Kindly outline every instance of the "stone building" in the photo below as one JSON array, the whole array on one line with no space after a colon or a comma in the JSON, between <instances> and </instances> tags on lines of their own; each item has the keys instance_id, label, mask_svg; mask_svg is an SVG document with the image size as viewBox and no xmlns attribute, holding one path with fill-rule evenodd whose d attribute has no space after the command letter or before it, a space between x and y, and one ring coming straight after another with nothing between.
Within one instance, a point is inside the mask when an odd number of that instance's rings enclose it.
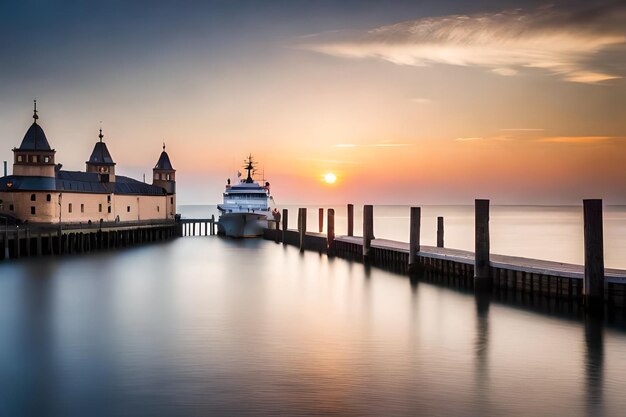
<instances>
[{"instance_id":1,"label":"stone building","mask_svg":"<svg viewBox=\"0 0 626 417\"><path fill-rule=\"evenodd\" d=\"M165 150L165 146L153 170L153 183L149 184L115 174L115 163L103 139L102 130L86 165L86 172L61 170L61 164L56 163L56 151L52 149L44 132L39 123L35 105L34 121L26 133L19 147L14 149L13 174L0 178L0 216L11 218L18 222L41 223L135 222L173 219L176 212L175 171Z\"/></svg>"}]
</instances>

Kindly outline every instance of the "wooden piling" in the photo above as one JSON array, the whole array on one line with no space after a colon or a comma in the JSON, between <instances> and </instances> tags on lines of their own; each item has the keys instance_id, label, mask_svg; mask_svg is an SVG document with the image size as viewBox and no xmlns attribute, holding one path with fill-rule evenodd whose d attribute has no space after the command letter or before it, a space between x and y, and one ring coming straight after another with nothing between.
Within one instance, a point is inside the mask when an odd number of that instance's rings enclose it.
<instances>
[{"instance_id":1,"label":"wooden piling","mask_svg":"<svg viewBox=\"0 0 626 417\"><path fill-rule=\"evenodd\" d=\"M286 235L288 228L288 208L287 210L286 208L282 210L282 241L284 245L286 241Z\"/></svg>"},{"instance_id":2,"label":"wooden piling","mask_svg":"<svg viewBox=\"0 0 626 417\"><path fill-rule=\"evenodd\" d=\"M371 242L374 238L373 225L373 205L365 205L363 209L363 258L365 262L370 259Z\"/></svg>"},{"instance_id":3,"label":"wooden piling","mask_svg":"<svg viewBox=\"0 0 626 417\"><path fill-rule=\"evenodd\" d=\"M16 229L14 242L15 244L15 257L18 258L20 257L20 238L19 227Z\"/></svg>"},{"instance_id":4,"label":"wooden piling","mask_svg":"<svg viewBox=\"0 0 626 417\"><path fill-rule=\"evenodd\" d=\"M299 211L299 232L300 238L299 243L300 251L304 251L305 247L306 228L307 218L307 209L305 208L300 208Z\"/></svg>"},{"instance_id":5,"label":"wooden piling","mask_svg":"<svg viewBox=\"0 0 626 417\"><path fill-rule=\"evenodd\" d=\"M353 236L354 234L354 208L353 204L348 204L347 207L347 235L349 236Z\"/></svg>"},{"instance_id":6,"label":"wooden piling","mask_svg":"<svg viewBox=\"0 0 626 417\"><path fill-rule=\"evenodd\" d=\"M335 229L335 213L333 208L329 208L327 211L327 252L330 256L334 255L334 251Z\"/></svg>"},{"instance_id":7,"label":"wooden piling","mask_svg":"<svg viewBox=\"0 0 626 417\"><path fill-rule=\"evenodd\" d=\"M420 236L421 214L421 207L411 207L410 212L410 227L409 250L409 258L408 263L409 269L415 270L417 266L418 253L420 249Z\"/></svg>"},{"instance_id":8,"label":"wooden piling","mask_svg":"<svg viewBox=\"0 0 626 417\"><path fill-rule=\"evenodd\" d=\"M592 308L599 307L603 304L604 296L604 264L603 241L603 224L602 199L583 200L584 230L584 274L583 291L585 306Z\"/></svg>"},{"instance_id":9,"label":"wooden piling","mask_svg":"<svg viewBox=\"0 0 626 417\"><path fill-rule=\"evenodd\" d=\"M8 232L8 228L2 233L3 239L3 250L4 258L2 259L6 260L10 259L9 242Z\"/></svg>"},{"instance_id":10,"label":"wooden piling","mask_svg":"<svg viewBox=\"0 0 626 417\"><path fill-rule=\"evenodd\" d=\"M36 237L36 252L37 256L42 256L43 254L43 250L42 237L41 233L38 233Z\"/></svg>"},{"instance_id":11,"label":"wooden piling","mask_svg":"<svg viewBox=\"0 0 626 417\"><path fill-rule=\"evenodd\" d=\"M444 246L444 218L440 216L440 217L437 218L437 247L443 248Z\"/></svg>"},{"instance_id":12,"label":"wooden piling","mask_svg":"<svg viewBox=\"0 0 626 417\"><path fill-rule=\"evenodd\" d=\"M475 202L475 259L474 276L475 288L488 288L491 286L490 265L490 247L489 224L489 200L477 199Z\"/></svg>"},{"instance_id":13,"label":"wooden piling","mask_svg":"<svg viewBox=\"0 0 626 417\"><path fill-rule=\"evenodd\" d=\"M29 227L27 226L25 230L25 244L26 242L25 248L26 252L26 256L29 257L31 256L31 235Z\"/></svg>"},{"instance_id":14,"label":"wooden piling","mask_svg":"<svg viewBox=\"0 0 626 417\"><path fill-rule=\"evenodd\" d=\"M324 217L324 210L323 208L319 208L318 213L318 225L319 233L322 233L323 229Z\"/></svg>"}]
</instances>

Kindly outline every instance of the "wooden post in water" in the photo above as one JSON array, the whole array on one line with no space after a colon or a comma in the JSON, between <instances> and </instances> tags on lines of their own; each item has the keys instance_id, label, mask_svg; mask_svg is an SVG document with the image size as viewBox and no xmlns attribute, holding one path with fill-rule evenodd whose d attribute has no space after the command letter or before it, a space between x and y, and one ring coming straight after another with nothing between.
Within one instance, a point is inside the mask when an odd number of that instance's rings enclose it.
<instances>
[{"instance_id":1,"label":"wooden post in water","mask_svg":"<svg viewBox=\"0 0 626 417\"><path fill-rule=\"evenodd\" d=\"M318 217L319 218L318 223L319 229L319 233L322 233L323 229L324 215L324 210L323 208L319 208Z\"/></svg>"},{"instance_id":2,"label":"wooden post in water","mask_svg":"<svg viewBox=\"0 0 626 417\"><path fill-rule=\"evenodd\" d=\"M20 240L19 225L16 229L15 236L15 258L19 258L20 256Z\"/></svg>"},{"instance_id":3,"label":"wooden post in water","mask_svg":"<svg viewBox=\"0 0 626 417\"><path fill-rule=\"evenodd\" d=\"M349 236L353 236L354 230L354 208L353 204L348 204L347 207L347 235Z\"/></svg>"},{"instance_id":4,"label":"wooden post in water","mask_svg":"<svg viewBox=\"0 0 626 417\"><path fill-rule=\"evenodd\" d=\"M301 231L302 215L302 210L300 207L298 210L297 225L297 229L299 233Z\"/></svg>"},{"instance_id":5,"label":"wooden post in water","mask_svg":"<svg viewBox=\"0 0 626 417\"><path fill-rule=\"evenodd\" d=\"M299 211L299 220L300 247L300 251L304 251L305 249L306 226L307 220L307 209L305 208L300 208Z\"/></svg>"},{"instance_id":6,"label":"wooden post in water","mask_svg":"<svg viewBox=\"0 0 626 417\"><path fill-rule=\"evenodd\" d=\"M26 227L25 232L25 244L26 242L25 248L26 252L26 256L29 257L31 256L31 236L30 229L27 225Z\"/></svg>"},{"instance_id":7,"label":"wooden post in water","mask_svg":"<svg viewBox=\"0 0 626 417\"><path fill-rule=\"evenodd\" d=\"M604 299L604 265L603 242L603 224L602 199L583 200L584 228L584 250L585 268L583 290L585 305L589 308L594 309L602 306Z\"/></svg>"},{"instance_id":8,"label":"wooden post in water","mask_svg":"<svg viewBox=\"0 0 626 417\"><path fill-rule=\"evenodd\" d=\"M42 238L42 234L40 233L39 232L36 236L36 255L40 257L41 256L43 255L43 249Z\"/></svg>"},{"instance_id":9,"label":"wooden post in water","mask_svg":"<svg viewBox=\"0 0 626 417\"><path fill-rule=\"evenodd\" d=\"M487 289L491 287L490 264L490 247L489 224L489 200L475 199L475 255L474 278L475 289Z\"/></svg>"},{"instance_id":10,"label":"wooden post in water","mask_svg":"<svg viewBox=\"0 0 626 417\"><path fill-rule=\"evenodd\" d=\"M409 270L415 270L418 266L418 253L420 249L420 237L421 215L421 207L411 207L410 212L410 227L409 260Z\"/></svg>"},{"instance_id":11,"label":"wooden post in water","mask_svg":"<svg viewBox=\"0 0 626 417\"><path fill-rule=\"evenodd\" d=\"M333 208L329 208L327 211L327 251L328 255L334 255L334 250L335 228L335 223L334 219L335 217L335 213Z\"/></svg>"},{"instance_id":12,"label":"wooden post in water","mask_svg":"<svg viewBox=\"0 0 626 417\"><path fill-rule=\"evenodd\" d=\"M8 229L8 225L6 225L5 228L5 232L3 233L4 251L4 259L6 260L10 259L9 242Z\"/></svg>"},{"instance_id":13,"label":"wooden post in water","mask_svg":"<svg viewBox=\"0 0 626 417\"><path fill-rule=\"evenodd\" d=\"M282 211L282 240L283 244L286 244L286 237L288 226L288 209L284 208Z\"/></svg>"},{"instance_id":14,"label":"wooden post in water","mask_svg":"<svg viewBox=\"0 0 626 417\"><path fill-rule=\"evenodd\" d=\"M373 228L373 205L364 205L363 212L363 257L364 261L369 260L371 246L371 242L374 237Z\"/></svg>"},{"instance_id":15,"label":"wooden post in water","mask_svg":"<svg viewBox=\"0 0 626 417\"><path fill-rule=\"evenodd\" d=\"M444 246L444 218L442 217L438 217L437 220L437 247L443 248Z\"/></svg>"}]
</instances>

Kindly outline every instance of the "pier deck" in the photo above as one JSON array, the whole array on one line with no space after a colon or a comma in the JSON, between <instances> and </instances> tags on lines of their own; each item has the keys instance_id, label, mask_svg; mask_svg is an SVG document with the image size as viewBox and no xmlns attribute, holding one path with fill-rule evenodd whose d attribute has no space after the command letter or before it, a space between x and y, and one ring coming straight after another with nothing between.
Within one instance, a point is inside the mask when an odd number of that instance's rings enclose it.
<instances>
[{"instance_id":1,"label":"pier deck","mask_svg":"<svg viewBox=\"0 0 626 417\"><path fill-rule=\"evenodd\" d=\"M584 266L580 265L506 255L490 254L490 267L528 273L578 279L582 280L584 276ZM421 245L418 253L419 257L443 260L469 265L474 265L474 253L469 251L431 246ZM409 243L383 239L373 239L371 244L373 248L409 254ZM626 270L606 268L605 272L606 282L626 284ZM337 236L334 242L341 242L362 247L363 238L356 236Z\"/></svg>"},{"instance_id":2,"label":"pier deck","mask_svg":"<svg viewBox=\"0 0 626 417\"><path fill-rule=\"evenodd\" d=\"M370 265L403 273L419 272L423 279L450 283L480 290L502 290L582 301L585 306L595 310L607 302L609 306L626 306L626 270L605 268L602 244L602 200L584 200L584 223L585 265L581 265L515 256L490 253L489 236L489 200L475 200L475 251L444 248L444 217L437 218L437 246L422 245L420 241L421 207L411 207L409 223L409 243L374 238L374 226L373 205L363 206L363 237L353 235L354 215L353 205L348 203L347 236L335 235L334 209L327 209L327 234L308 232L306 222L306 208L298 209L298 230L288 229L288 210L283 208L282 223L272 222L264 234L265 238L299 247L301 251L312 250L331 255L365 262ZM319 209L318 230L323 230L323 209Z\"/></svg>"}]
</instances>

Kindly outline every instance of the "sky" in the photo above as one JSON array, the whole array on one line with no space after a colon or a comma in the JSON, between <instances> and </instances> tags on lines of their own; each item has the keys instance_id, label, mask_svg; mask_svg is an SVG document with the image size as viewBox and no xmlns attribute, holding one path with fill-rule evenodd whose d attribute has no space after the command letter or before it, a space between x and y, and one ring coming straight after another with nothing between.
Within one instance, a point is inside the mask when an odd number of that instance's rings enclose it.
<instances>
[{"instance_id":1,"label":"sky","mask_svg":"<svg viewBox=\"0 0 626 417\"><path fill-rule=\"evenodd\" d=\"M259 171L271 184L276 203L346 204L471 204L474 198L490 198L494 204L579 204L582 198L603 198L608 204L626 204L626 8L623 1L449 1L293 0L137 1L105 0L101 2L25 0L0 4L0 159L12 161L12 152L32 122L32 100L37 99L41 125L65 170L83 170L101 126L118 174L150 179L164 141L177 174L178 204L214 204L219 202L227 178L234 178L249 152L259 161ZM322 180L327 172L337 175L333 185Z\"/></svg>"}]
</instances>

